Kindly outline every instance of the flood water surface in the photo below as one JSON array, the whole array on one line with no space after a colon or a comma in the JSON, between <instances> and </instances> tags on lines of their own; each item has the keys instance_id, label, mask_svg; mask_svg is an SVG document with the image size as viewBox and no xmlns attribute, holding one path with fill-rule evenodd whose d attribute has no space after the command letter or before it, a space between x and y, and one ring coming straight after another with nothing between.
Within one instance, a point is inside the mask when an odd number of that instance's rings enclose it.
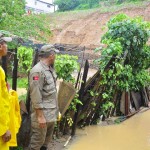
<instances>
[{"instance_id":1,"label":"flood water surface","mask_svg":"<svg viewBox=\"0 0 150 150\"><path fill-rule=\"evenodd\" d=\"M75 139L75 140L68 149L71 150L150 150L150 110L147 111L142 113L140 113L134 116L122 123L118 125L102 126L94 126L86 127L84 131L84 135Z\"/></svg>"}]
</instances>

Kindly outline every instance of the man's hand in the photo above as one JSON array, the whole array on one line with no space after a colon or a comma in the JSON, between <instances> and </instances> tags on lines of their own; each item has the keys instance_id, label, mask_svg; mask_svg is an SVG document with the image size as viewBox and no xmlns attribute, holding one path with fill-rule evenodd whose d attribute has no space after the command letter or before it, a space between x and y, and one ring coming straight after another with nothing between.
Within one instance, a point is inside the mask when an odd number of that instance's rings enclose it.
<instances>
[{"instance_id":1,"label":"man's hand","mask_svg":"<svg viewBox=\"0 0 150 150\"><path fill-rule=\"evenodd\" d=\"M9 130L8 129L4 135L2 135L2 139L4 142L8 142L11 138L11 134Z\"/></svg>"},{"instance_id":2,"label":"man's hand","mask_svg":"<svg viewBox=\"0 0 150 150\"><path fill-rule=\"evenodd\" d=\"M57 121L60 121L62 117L61 113L59 112L57 117Z\"/></svg>"},{"instance_id":3,"label":"man's hand","mask_svg":"<svg viewBox=\"0 0 150 150\"><path fill-rule=\"evenodd\" d=\"M37 118L38 120L38 121L40 128L45 128L46 126L46 120L44 116L41 116Z\"/></svg>"},{"instance_id":4,"label":"man's hand","mask_svg":"<svg viewBox=\"0 0 150 150\"><path fill-rule=\"evenodd\" d=\"M46 120L44 114L43 115L43 110L41 109L35 109L37 117L37 118L40 128L45 128L46 126Z\"/></svg>"}]
</instances>

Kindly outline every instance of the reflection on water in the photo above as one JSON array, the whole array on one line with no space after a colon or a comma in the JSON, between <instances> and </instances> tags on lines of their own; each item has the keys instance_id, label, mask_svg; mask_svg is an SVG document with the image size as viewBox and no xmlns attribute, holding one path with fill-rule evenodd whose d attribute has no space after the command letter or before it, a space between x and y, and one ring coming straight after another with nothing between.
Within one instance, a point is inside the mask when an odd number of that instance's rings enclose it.
<instances>
[{"instance_id":1,"label":"reflection on water","mask_svg":"<svg viewBox=\"0 0 150 150\"><path fill-rule=\"evenodd\" d=\"M121 124L117 125L105 126L94 126L88 127L87 126L85 130L84 129L85 135L78 138L71 145L68 149L71 150L150 150L150 110L147 111L134 116Z\"/></svg>"}]
</instances>

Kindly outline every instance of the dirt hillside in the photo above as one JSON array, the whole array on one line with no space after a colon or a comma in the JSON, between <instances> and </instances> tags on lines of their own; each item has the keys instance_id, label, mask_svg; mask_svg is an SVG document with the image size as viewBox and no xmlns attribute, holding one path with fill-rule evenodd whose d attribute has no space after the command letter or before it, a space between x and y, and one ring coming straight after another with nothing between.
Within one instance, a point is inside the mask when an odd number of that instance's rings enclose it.
<instances>
[{"instance_id":1,"label":"dirt hillside","mask_svg":"<svg viewBox=\"0 0 150 150\"><path fill-rule=\"evenodd\" d=\"M93 11L87 10L87 12L75 13L70 12L66 13L62 13L61 15L58 13L50 15L51 28L52 30L53 36L49 39L51 43L72 44L78 45L81 46L85 46L90 49L92 49L100 45L100 41L101 37L106 31L104 28L106 24L109 19L117 14L122 13L124 13L132 17L138 16L142 16L146 21L150 21L150 2L149 2L142 6L136 7L123 8L114 12L110 12L102 13L100 10L100 8Z\"/></svg>"}]
</instances>

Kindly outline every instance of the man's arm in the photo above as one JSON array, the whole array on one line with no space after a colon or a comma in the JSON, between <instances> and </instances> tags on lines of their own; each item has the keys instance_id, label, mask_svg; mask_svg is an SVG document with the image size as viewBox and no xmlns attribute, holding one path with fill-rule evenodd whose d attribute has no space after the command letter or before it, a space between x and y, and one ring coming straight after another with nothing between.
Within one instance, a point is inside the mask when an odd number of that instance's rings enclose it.
<instances>
[{"instance_id":1,"label":"man's arm","mask_svg":"<svg viewBox=\"0 0 150 150\"><path fill-rule=\"evenodd\" d=\"M44 77L42 77L40 73L36 72L37 73L32 73L30 76L30 91L31 101L35 110L38 122L39 122L39 126L42 128L44 128L46 125L46 120L42 110L43 108L42 96L41 91L43 87L44 81Z\"/></svg>"}]
</instances>

